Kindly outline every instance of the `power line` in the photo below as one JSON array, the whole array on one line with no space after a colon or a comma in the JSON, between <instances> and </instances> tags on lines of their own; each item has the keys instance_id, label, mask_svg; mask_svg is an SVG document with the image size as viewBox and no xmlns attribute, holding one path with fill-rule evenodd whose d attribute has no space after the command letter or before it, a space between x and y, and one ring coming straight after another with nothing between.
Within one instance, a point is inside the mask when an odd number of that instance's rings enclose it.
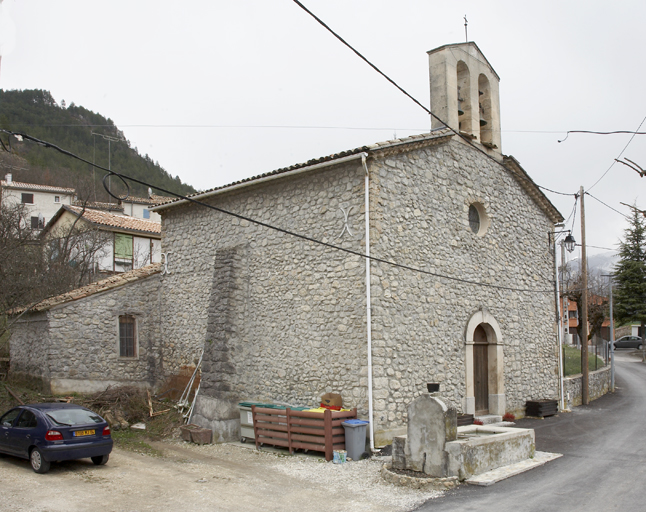
<instances>
[{"instance_id":1,"label":"power line","mask_svg":"<svg viewBox=\"0 0 646 512\"><path fill-rule=\"evenodd\" d=\"M108 176L113 175L122 180L127 186L126 180L150 187L169 195L207 208L251 223L269 229L335 250L358 256L365 259L418 273L466 284L490 288L517 292L540 293L553 293L554 289L544 290L515 288L469 280L437 273L367 255L363 253L325 242L254 219L240 214L235 213L165 189L141 180L95 165L95 167L108 172ZM61 148L54 144L36 138L26 134L0 129L1 132L20 137L45 147L53 149L67 156L88 164L93 165L91 162L71 152ZM104 176L104 186L106 181ZM108 193L112 194L108 189Z\"/></svg>"},{"instance_id":2,"label":"power line","mask_svg":"<svg viewBox=\"0 0 646 512\"><path fill-rule=\"evenodd\" d=\"M640 124L636 132L624 132L627 133L632 133L633 135L625 146L620 153L612 163L610 166L596 182L590 187L587 189L590 190L595 186L605 177L615 164L617 160L621 158L621 157L633 140L637 134L646 134L646 133L640 132L638 131L642 126L646 120L646 116Z\"/></svg>"},{"instance_id":3,"label":"power line","mask_svg":"<svg viewBox=\"0 0 646 512\"><path fill-rule=\"evenodd\" d=\"M543 186L539 185L536 186L539 188L545 190L549 192L554 193L559 195L568 196L575 196L576 198L577 193L565 193L553 190Z\"/></svg>"},{"instance_id":4,"label":"power line","mask_svg":"<svg viewBox=\"0 0 646 512\"><path fill-rule=\"evenodd\" d=\"M591 194L587 191L586 190L585 194L588 195L603 205L617 213L630 220L630 217L610 206Z\"/></svg>"}]
</instances>

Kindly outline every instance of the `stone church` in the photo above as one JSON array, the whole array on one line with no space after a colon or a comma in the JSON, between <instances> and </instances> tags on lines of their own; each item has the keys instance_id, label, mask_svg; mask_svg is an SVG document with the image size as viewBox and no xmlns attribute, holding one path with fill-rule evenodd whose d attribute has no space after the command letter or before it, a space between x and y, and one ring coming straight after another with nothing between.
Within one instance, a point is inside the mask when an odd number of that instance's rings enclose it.
<instances>
[{"instance_id":1,"label":"stone church","mask_svg":"<svg viewBox=\"0 0 646 512\"><path fill-rule=\"evenodd\" d=\"M341 393L346 407L357 407L361 418L369 419L372 445L380 446L405 430L407 405L425 390L427 383L439 383L442 396L461 412L480 414L522 413L527 399L555 398L558 394L557 345L553 286L554 266L547 235L563 218L514 158L501 154L499 76L473 42L443 46L429 52L432 111L449 126L434 120L429 133L358 148L275 171L192 196L215 210L180 199L153 208L162 218L162 245L167 267L161 279L160 312L164 372L194 362L204 348L201 387L193 420L214 429L220 442L239 436L239 400L266 401L295 405L317 404L323 392Z\"/></svg>"}]
</instances>

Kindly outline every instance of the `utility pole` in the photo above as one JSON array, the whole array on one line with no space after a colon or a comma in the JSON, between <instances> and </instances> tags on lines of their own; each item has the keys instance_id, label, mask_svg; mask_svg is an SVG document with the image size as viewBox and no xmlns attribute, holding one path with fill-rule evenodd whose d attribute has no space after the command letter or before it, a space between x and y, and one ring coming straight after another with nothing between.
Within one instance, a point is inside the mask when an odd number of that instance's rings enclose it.
<instances>
[{"instance_id":1,"label":"utility pole","mask_svg":"<svg viewBox=\"0 0 646 512\"><path fill-rule=\"evenodd\" d=\"M588 276L586 246L585 221L584 196L584 189L581 185L580 190L581 218L581 237L582 259L581 263L582 281L582 296L581 355L582 393L582 405L589 405L589 382L588 359Z\"/></svg>"},{"instance_id":2,"label":"utility pole","mask_svg":"<svg viewBox=\"0 0 646 512\"><path fill-rule=\"evenodd\" d=\"M614 392L615 386L615 379L614 356L614 341L615 337L614 330L613 307L613 280L614 276L613 274L603 275L603 277L609 277L609 297L610 305L609 303L610 325L609 357L610 358L611 370L611 381L610 388L612 392Z\"/></svg>"}]
</instances>

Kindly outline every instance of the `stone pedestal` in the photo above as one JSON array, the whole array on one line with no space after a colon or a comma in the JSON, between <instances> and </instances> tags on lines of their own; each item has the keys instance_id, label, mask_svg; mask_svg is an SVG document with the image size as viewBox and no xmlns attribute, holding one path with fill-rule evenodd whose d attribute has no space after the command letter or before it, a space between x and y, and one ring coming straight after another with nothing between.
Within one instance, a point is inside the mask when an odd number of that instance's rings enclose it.
<instances>
[{"instance_id":1,"label":"stone pedestal","mask_svg":"<svg viewBox=\"0 0 646 512\"><path fill-rule=\"evenodd\" d=\"M446 443L457 439L457 414L455 409L450 408L434 394L425 394L414 400L408 407L408 430L404 449L406 469L422 472L435 477L443 477L448 475L448 461L445 449Z\"/></svg>"}]
</instances>

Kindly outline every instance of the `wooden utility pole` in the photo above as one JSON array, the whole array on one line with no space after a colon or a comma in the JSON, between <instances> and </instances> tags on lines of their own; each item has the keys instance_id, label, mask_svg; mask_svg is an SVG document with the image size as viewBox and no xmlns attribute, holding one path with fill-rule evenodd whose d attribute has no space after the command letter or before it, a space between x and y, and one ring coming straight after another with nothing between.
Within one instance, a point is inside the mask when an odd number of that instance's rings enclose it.
<instances>
[{"instance_id":1,"label":"wooden utility pole","mask_svg":"<svg viewBox=\"0 0 646 512\"><path fill-rule=\"evenodd\" d=\"M582 384L582 404L585 405L589 404L589 383L588 360L588 280L587 261L586 246L585 223L584 194L584 190L581 185L580 190L581 220L581 237L582 259L581 263L582 283L582 314L581 323L581 362Z\"/></svg>"}]
</instances>

